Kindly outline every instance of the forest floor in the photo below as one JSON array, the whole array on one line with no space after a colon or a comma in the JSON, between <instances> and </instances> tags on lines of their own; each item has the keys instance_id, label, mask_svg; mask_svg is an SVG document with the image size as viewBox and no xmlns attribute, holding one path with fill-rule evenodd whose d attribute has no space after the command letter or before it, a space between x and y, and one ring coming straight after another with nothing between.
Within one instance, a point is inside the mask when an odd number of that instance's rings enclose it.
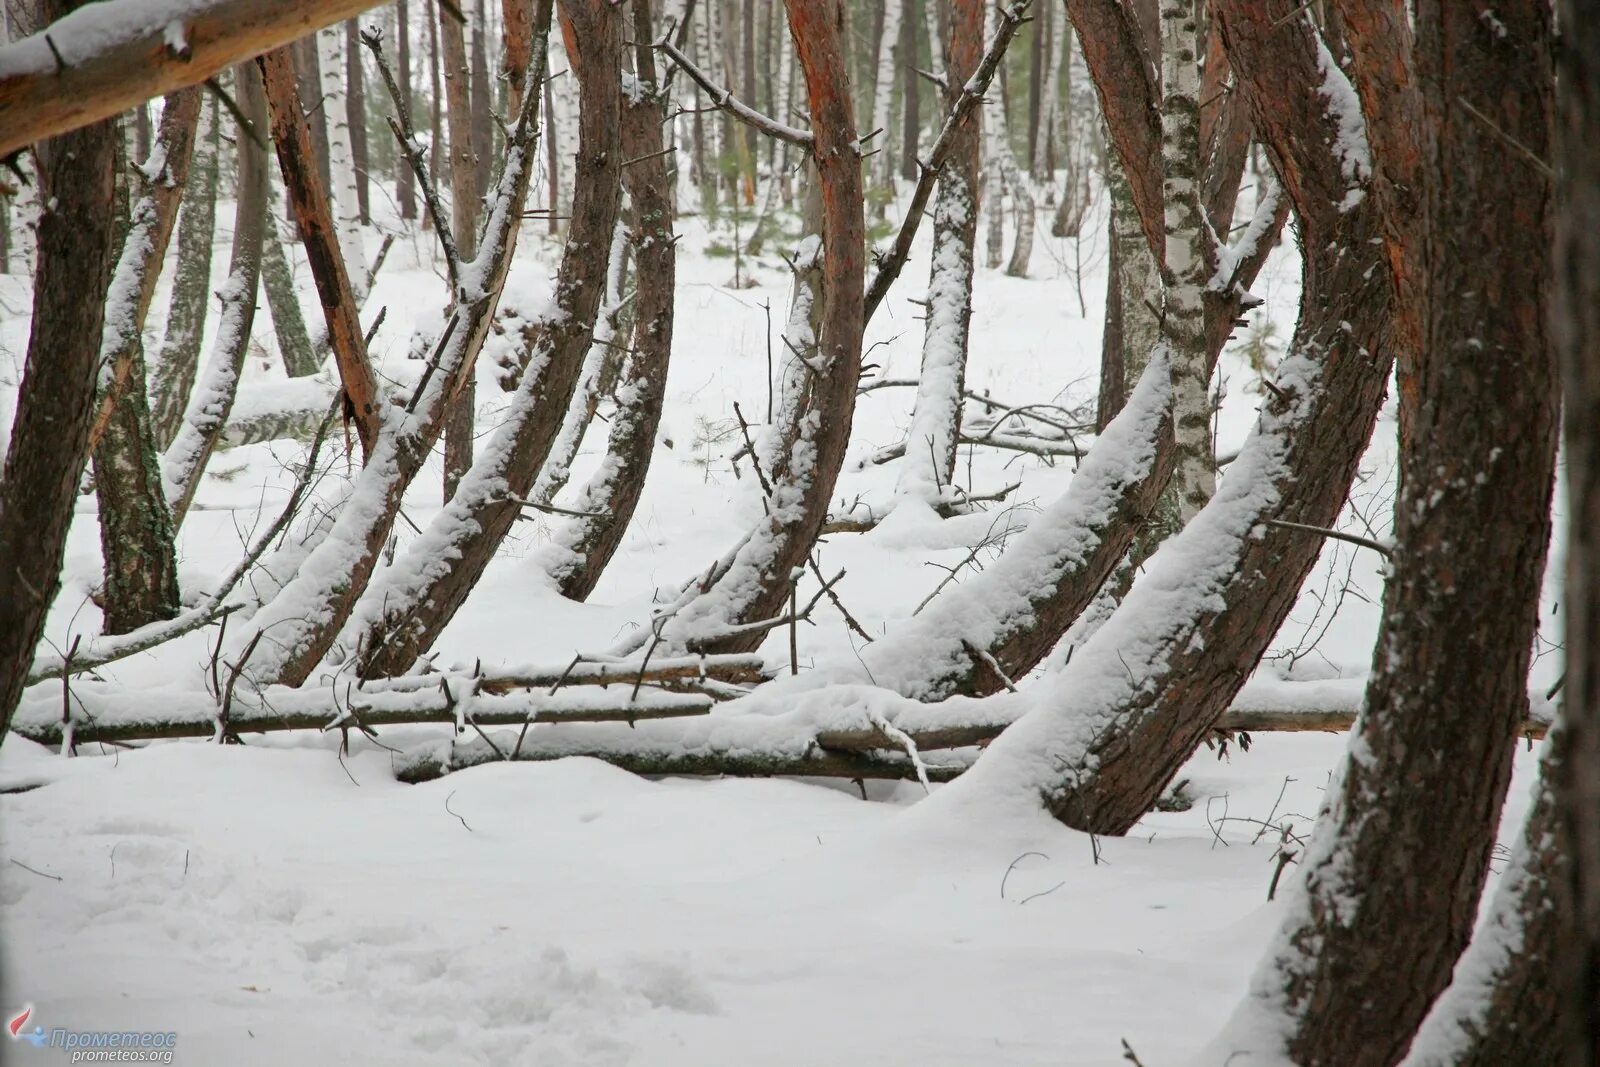
<instances>
[{"instance_id":1,"label":"forest floor","mask_svg":"<svg viewBox=\"0 0 1600 1067\"><path fill-rule=\"evenodd\" d=\"M395 783L386 751L360 739L342 762L333 737L279 736L227 748L182 741L67 760L13 735L0 753L0 894L6 1010L34 1005L33 1026L177 1031L177 1062L204 1064L364 1063L559 1064L1104 1064L1118 1062L1125 1038L1147 1067L1181 1062L1223 1022L1274 929L1278 904L1267 903L1285 824L1307 835L1342 735L1267 735L1223 755L1203 749L1184 770L1189 810L1151 813L1128 838L1093 841L1047 820L999 823L980 812L919 816L920 785L871 785L867 804L848 781L640 779L591 760L481 767L417 787ZM754 422L766 415L769 350L786 315L787 271L776 251L738 265L706 253L727 229L683 219L676 338L665 417L645 495L620 552L588 605L559 600L533 562L555 516L524 524L439 643L439 664L565 663L575 652L604 650L646 619L655 590L704 570L761 510L748 465L737 478L727 459L741 444L733 402ZM1106 275L1103 213L1087 224L1081 247L1040 234L1030 279L979 268L968 385L1004 404L1094 405ZM977 495L1020 481L1005 503L952 521L903 507L870 533L829 536L820 557L846 606L874 634L905 618L981 540L978 565L1072 478L1071 463L963 447L957 481ZM1375 554L1332 541L1259 676L1294 681L1361 678L1370 658L1382 582ZM227 451L214 459L180 539L184 590L203 592L236 561L251 529L277 512L303 446L282 442ZM415 377L405 358L411 331L445 292L421 233L398 240L368 308L389 307L373 351L388 374ZM905 434L913 390L895 387L862 395L837 500L887 504L896 468L860 462ZM82 497L48 637L58 648L98 631L99 544L93 496ZM915 304L927 266L926 239L868 334L868 379L915 377L922 329ZM145 699L200 687L213 636L205 631L100 672ZM1393 413L1387 411L1342 525L1362 535L1385 535L1393 491ZM1294 329L1298 260L1287 238L1254 287L1267 301L1240 335L1283 347ZM0 274L0 433L9 423L27 335L28 280ZM1229 454L1249 432L1258 398L1245 345L1224 353L1217 450ZM800 672L852 660L856 640L828 604L798 635ZM527 306L543 302L560 249L528 228L509 289ZM264 306L242 396L261 396L283 379ZM406 505L408 520L423 527L439 505L437 458ZM1501 839L1515 836L1535 756L1523 749ZM480 432L489 432L506 398L486 375L479 380ZM445 734L444 726L385 729L382 742L401 747ZM604 449L598 421L569 484L580 488ZM770 668L789 670L788 632L775 633L765 650ZM217 281L227 261L229 205L218 208ZM302 264L299 279L308 320L318 311ZM161 284L151 322L158 335L169 283Z\"/></svg>"}]
</instances>

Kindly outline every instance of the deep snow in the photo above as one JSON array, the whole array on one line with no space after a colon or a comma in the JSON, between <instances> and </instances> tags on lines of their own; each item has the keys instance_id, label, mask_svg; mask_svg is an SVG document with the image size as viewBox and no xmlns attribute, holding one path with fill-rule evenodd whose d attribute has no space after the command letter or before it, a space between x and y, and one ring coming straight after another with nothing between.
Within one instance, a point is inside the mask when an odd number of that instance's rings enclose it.
<instances>
[{"instance_id":1,"label":"deep snow","mask_svg":"<svg viewBox=\"0 0 1600 1067\"><path fill-rule=\"evenodd\" d=\"M13 735L0 750L0 788L31 790L0 796L0 893L6 1009L33 1003L41 1026L177 1030L177 1062L212 1064L354 1063L697 1064L1104 1064L1118 1062L1124 1037L1149 1067L1178 1062L1201 1046L1232 1009L1279 918L1266 899L1279 835L1235 818L1289 820L1304 835L1344 740L1336 735L1259 735L1248 752L1200 752L1184 771L1191 810L1151 814L1129 838L1095 842L1046 820L947 805L931 819L917 784L874 785L865 804L849 782L642 780L590 760L483 767L415 788L393 782L389 754L363 741L341 765L330 738L274 737L239 748L184 742L63 759ZM726 458L741 445L731 407L765 412L768 335L786 320L787 271L774 250L742 268L759 286L732 289L732 260L707 254L707 220L683 219L676 338L665 417L648 487L622 549L588 605L557 600L535 565L558 517L523 524L440 642L440 663L555 661L611 646L647 617L653 592L704 570L761 510L748 464L736 479ZM1040 233L1029 280L978 268L968 385L1012 404L1093 402L1105 273L1102 211L1084 230L1081 315L1070 244ZM871 534L830 536L820 552L823 572L848 571L838 593L873 634L907 617L978 539L1027 519L1065 487L1074 465L962 447L957 480L976 494L1019 480L1014 509L942 521L923 508L901 508ZM1332 541L1259 680L1359 680L1369 658L1382 584L1374 554ZM201 486L180 543L185 596L199 596L233 565L253 526L281 506L301 446L282 441L219 453ZM405 358L414 324L436 316L445 290L422 233L398 240L367 307L390 309L373 350L393 377L415 377ZM883 389L863 395L837 502L893 502L897 466L860 462L906 433L914 389ZM923 328L914 305L928 271L927 235L867 336L873 377L915 377ZM66 582L48 626L52 646L98 632L98 612L85 596L100 572L94 497L83 496L69 543ZM167 689L198 690L215 634L207 630L101 672L154 701ZM0 433L8 430L27 335L28 279L0 274ZM1394 421L1384 417L1345 523L1383 537L1392 490ZM1249 366L1233 351L1223 357L1219 453L1235 451L1255 419ZM826 604L799 634L801 671L856 663L856 642ZM1293 328L1298 261L1286 243L1254 286L1284 342ZM512 277L524 307L539 303L560 250L527 224ZM244 392L281 378L267 315L260 314ZM406 517L422 529L440 507L437 456L408 498ZM1536 753L1522 749L1502 840L1514 838ZM479 432L491 433L508 401L483 367ZM598 463L605 427L597 421L568 485L581 488ZM442 736L443 728L388 728L382 742L401 747ZM788 671L786 632L767 645L770 666ZM158 337L170 282L162 281L151 322ZM220 205L217 244L226 249L232 205ZM1553 681L1552 655L1536 665L1535 685ZM321 493L354 473L341 458ZM60 701L59 682L29 698ZM1316 650L1290 656L1326 627ZM306 310L317 310L301 263Z\"/></svg>"}]
</instances>

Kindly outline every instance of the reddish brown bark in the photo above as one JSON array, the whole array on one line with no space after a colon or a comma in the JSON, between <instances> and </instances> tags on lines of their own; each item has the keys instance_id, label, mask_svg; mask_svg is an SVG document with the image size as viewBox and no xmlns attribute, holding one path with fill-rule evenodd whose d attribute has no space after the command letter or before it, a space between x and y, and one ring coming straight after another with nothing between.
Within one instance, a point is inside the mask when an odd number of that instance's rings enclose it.
<instances>
[{"instance_id":1,"label":"reddish brown bark","mask_svg":"<svg viewBox=\"0 0 1600 1067\"><path fill-rule=\"evenodd\" d=\"M773 518L774 549L762 569L759 593L743 598L732 624L757 623L780 615L789 598L791 573L805 564L826 519L834 485L847 449L861 362L864 285L865 228L861 171L845 48L845 13L838 0L789 0L787 8L791 32L805 79L814 140L812 151L823 204L822 306L817 358L821 369L809 378L804 408L819 415L824 426L815 439L814 457L809 472L788 471L788 458L768 475L774 485L802 477L806 484L798 518L785 524ZM704 652L753 651L765 634L747 631L696 645Z\"/></svg>"},{"instance_id":2,"label":"reddish brown bark","mask_svg":"<svg viewBox=\"0 0 1600 1067\"><path fill-rule=\"evenodd\" d=\"M527 402L506 452L493 460L510 496L526 498L558 434L587 349L604 287L607 257L619 208L622 154L620 144L621 95L617 90L622 45L621 12L607 0L562 0L562 24L571 26L579 93L580 146L577 155L572 218L556 284L556 305L562 310L552 323L531 325L520 341L525 348L541 347L549 353L530 398L518 397L519 406ZM501 495L472 503L474 523L451 534L458 562L431 581L413 608L383 611L361 642L364 678L402 671L430 646L473 590L521 511L521 506Z\"/></svg>"},{"instance_id":3,"label":"reddish brown bark","mask_svg":"<svg viewBox=\"0 0 1600 1067\"><path fill-rule=\"evenodd\" d=\"M281 49L259 58L271 116L272 134L286 188L298 225L327 325L329 342L340 374L346 401L346 415L355 425L365 457L370 455L382 424L377 383L368 358L357 305L340 248L327 192L315 163L288 49Z\"/></svg>"},{"instance_id":4,"label":"reddish brown bark","mask_svg":"<svg viewBox=\"0 0 1600 1067\"><path fill-rule=\"evenodd\" d=\"M1283 500L1274 518L1326 528L1337 520L1379 410L1390 365L1390 291L1374 241L1379 225L1375 208L1364 201L1351 211L1339 211L1349 184L1330 148L1336 126L1318 89L1316 39L1305 25L1279 26L1252 0L1219 0L1211 10L1222 26L1242 91L1279 170L1298 175L1292 187L1301 224L1304 298L1292 349L1319 364L1310 395L1297 395L1308 386L1292 384L1266 402L1267 415L1281 422L1294 409L1296 422L1285 433L1282 473L1272 478ZM1270 527L1241 544L1220 604L1204 609L1174 638L1160 673L1149 678L1087 752L1088 769L1065 780L1045 799L1052 811L1074 828L1123 834L1142 817L1236 695L1285 618L1322 547L1319 537Z\"/></svg>"},{"instance_id":5,"label":"reddish brown bark","mask_svg":"<svg viewBox=\"0 0 1600 1067\"><path fill-rule=\"evenodd\" d=\"M1552 16L1546 0L1496 4L1490 33L1476 4L1431 0L1417 5L1414 68L1426 129L1421 145L1375 121L1374 162L1381 173L1386 149L1421 161L1420 216L1389 221L1390 263L1421 266L1421 278L1397 279L1399 357L1407 373L1399 401L1403 427L1394 551L1366 702L1342 780L1335 783L1308 869L1303 914L1291 923L1278 970L1288 998L1288 1052L1307 1067L1386 1067L1399 1059L1470 936L1509 777L1516 725L1527 707L1527 679L1550 521L1557 409L1554 366L1544 318L1549 256L1548 180L1539 166L1511 153L1507 136L1541 159L1548 154L1551 113ZM1385 102L1366 101L1367 112L1402 103L1407 86L1390 84L1368 56L1356 63ZM1349 22L1354 53L1374 46L1383 71L1395 49ZM1423 328L1420 347L1405 344L1412 314ZM1467 248L1495 250L1493 256L1461 254ZM1386 216L1396 201L1377 197Z\"/></svg>"},{"instance_id":6,"label":"reddish brown bark","mask_svg":"<svg viewBox=\"0 0 1600 1067\"><path fill-rule=\"evenodd\" d=\"M623 170L622 180L631 205L637 263L632 346L617 383L618 409L613 415L607 449L608 462L616 465L602 496L585 498L580 508L600 517L584 520L572 547L576 557L571 566L556 576L562 595L581 601L592 592L622 540L645 485L662 410L673 335L676 257L668 161L662 154L667 100L655 93L656 70L652 51L642 45L652 24L648 0L633 0L634 35L642 43L635 51L635 73L645 90L634 98L623 97L620 148L625 159L638 161Z\"/></svg>"}]
</instances>

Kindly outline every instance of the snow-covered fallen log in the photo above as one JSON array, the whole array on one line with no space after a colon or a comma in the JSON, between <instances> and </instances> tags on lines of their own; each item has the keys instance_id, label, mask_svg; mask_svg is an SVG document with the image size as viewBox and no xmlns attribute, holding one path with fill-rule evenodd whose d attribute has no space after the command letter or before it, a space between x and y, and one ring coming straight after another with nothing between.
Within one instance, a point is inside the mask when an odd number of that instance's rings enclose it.
<instances>
[{"instance_id":1,"label":"snow-covered fallen log","mask_svg":"<svg viewBox=\"0 0 1600 1067\"><path fill-rule=\"evenodd\" d=\"M0 156L6 156L34 142L123 112L143 101L204 81L230 66L293 41L319 28L342 21L376 5L370 0L111 0L81 7L29 37L0 49Z\"/></svg>"},{"instance_id":2,"label":"snow-covered fallen log","mask_svg":"<svg viewBox=\"0 0 1600 1067\"><path fill-rule=\"evenodd\" d=\"M705 715L716 700L707 693L667 691L650 687L570 685L551 693L545 690L496 693L474 690L471 680L434 675L429 686L410 690L358 691L353 683L301 689L275 685L249 691L241 684L228 701L228 671L222 667L223 699L203 690L140 690L100 683L75 683L67 692L57 687L36 687L25 695L10 725L13 731L31 740L48 745L209 736L274 731L374 727L428 722L501 726L556 722L631 722L661 718ZM71 710L70 720L63 724L63 696Z\"/></svg>"}]
</instances>

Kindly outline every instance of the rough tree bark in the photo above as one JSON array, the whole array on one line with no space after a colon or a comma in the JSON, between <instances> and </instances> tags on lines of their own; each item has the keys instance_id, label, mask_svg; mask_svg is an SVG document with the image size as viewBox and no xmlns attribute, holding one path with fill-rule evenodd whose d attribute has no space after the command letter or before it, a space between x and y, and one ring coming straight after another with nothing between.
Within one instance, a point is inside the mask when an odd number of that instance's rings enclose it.
<instances>
[{"instance_id":1,"label":"rough tree bark","mask_svg":"<svg viewBox=\"0 0 1600 1067\"><path fill-rule=\"evenodd\" d=\"M100 375L103 389L115 393L106 428L92 452L105 571L104 632L117 635L177 613L179 600L173 527L160 476L146 390L143 328L179 209L202 104L202 90L196 87L177 91L165 100L155 152L137 168L138 196L106 301L106 322L101 341Z\"/></svg>"},{"instance_id":2,"label":"rough tree bark","mask_svg":"<svg viewBox=\"0 0 1600 1067\"><path fill-rule=\"evenodd\" d=\"M475 253L479 206L478 179L479 160L475 149L472 117L471 80L465 38L465 26L441 5L439 30L442 47L441 64L445 81L446 113L450 149L451 227L462 260L470 260ZM444 431L445 443L443 497L449 501L473 460L475 401L475 376L468 376L462 381L458 392L451 400Z\"/></svg>"},{"instance_id":3,"label":"rough tree bark","mask_svg":"<svg viewBox=\"0 0 1600 1067\"><path fill-rule=\"evenodd\" d=\"M977 114L969 114L963 122L955 144L940 174L934 209L933 246L921 367L904 458L895 492L935 507L959 502L952 486L962 411L975 260L979 189L980 129ZM952 0L943 101L947 110L954 107L965 84L976 71L984 49L984 4L979 0Z\"/></svg>"},{"instance_id":4,"label":"rough tree bark","mask_svg":"<svg viewBox=\"0 0 1600 1067\"><path fill-rule=\"evenodd\" d=\"M116 124L113 119L71 130L41 146L41 214L38 222L33 316L27 356L0 487L0 743L17 703L49 609L58 590L65 541L87 455L94 404L106 290L112 266Z\"/></svg>"},{"instance_id":5,"label":"rough tree bark","mask_svg":"<svg viewBox=\"0 0 1600 1067\"><path fill-rule=\"evenodd\" d=\"M864 294L865 226L859 156L844 46L844 12L837 0L789 0L788 10L791 32L805 77L814 141L812 148L823 202L821 315L816 363L807 382L800 433L792 449L766 472L773 490L770 510L714 582L704 583L700 593L660 626L666 642L700 651L754 651L789 598L793 573L805 564L824 522L848 442L860 369Z\"/></svg>"},{"instance_id":6,"label":"rough tree bark","mask_svg":"<svg viewBox=\"0 0 1600 1067\"><path fill-rule=\"evenodd\" d=\"M178 257L164 336L154 360L151 387L152 420L157 448L165 449L178 432L197 371L210 299L210 280L219 176L218 153L220 135L219 104L215 96L203 102L177 229Z\"/></svg>"},{"instance_id":7,"label":"rough tree bark","mask_svg":"<svg viewBox=\"0 0 1600 1067\"><path fill-rule=\"evenodd\" d=\"M1600 186L1595 176L1600 173L1600 10L1579 0L1562 0L1557 9L1563 44L1558 52L1556 166L1557 171L1552 332L1565 372L1567 486L1570 513L1566 602L1567 678L1563 712L1572 752L1556 783L1561 845L1575 859L1566 889L1573 909L1557 966L1564 1018L1563 1051L1569 1065L1600 1066L1600 912L1600 673Z\"/></svg>"},{"instance_id":8,"label":"rough tree bark","mask_svg":"<svg viewBox=\"0 0 1600 1067\"><path fill-rule=\"evenodd\" d=\"M289 54L284 49L259 58L271 117L272 139L323 309L329 339L346 397L346 418L354 422L365 458L372 454L382 422L376 379L369 363L356 300L330 206L317 171Z\"/></svg>"},{"instance_id":9,"label":"rough tree bark","mask_svg":"<svg viewBox=\"0 0 1600 1067\"><path fill-rule=\"evenodd\" d=\"M556 284L557 314L549 321L528 325L519 341L528 352L521 380L502 424L465 476L447 508L364 595L343 642L358 656L363 678L399 672L427 650L476 586L514 522L556 438L587 351L604 284L610 244L620 205L620 71L622 15L608 0L562 0L562 22L578 81L580 136L572 218Z\"/></svg>"},{"instance_id":10,"label":"rough tree bark","mask_svg":"<svg viewBox=\"0 0 1600 1067\"><path fill-rule=\"evenodd\" d=\"M190 402L183 425L163 459L163 494L170 508L174 528L181 525L209 459L217 447L237 393L256 311L268 195L267 165L264 144L266 137L266 107L259 72L254 63L235 68L239 102L244 117L237 128L236 142L238 147L236 209L230 272L219 293L222 306L211 356Z\"/></svg>"},{"instance_id":11,"label":"rough tree bark","mask_svg":"<svg viewBox=\"0 0 1600 1067\"><path fill-rule=\"evenodd\" d=\"M1178 457L1174 480L1179 525L1186 524L1214 494L1215 480L1209 389L1210 365L1206 357L1202 293L1209 278L1205 255L1200 198L1199 42L1197 0L1161 0L1162 146L1165 253L1163 265L1164 298L1160 328L1173 354L1173 421Z\"/></svg>"},{"instance_id":12,"label":"rough tree bark","mask_svg":"<svg viewBox=\"0 0 1600 1067\"><path fill-rule=\"evenodd\" d=\"M1402 0L1349 0L1343 9L1378 170L1397 164L1425 181L1405 193L1408 215L1397 220L1393 186L1376 185L1392 244L1420 238L1424 246L1389 248L1389 263L1400 270L1421 269L1397 282L1400 337L1416 322L1420 345L1400 344L1402 450L1394 551L1364 711L1304 859L1306 877L1240 1017L1267 1015L1289 1055L1303 1065L1388 1066L1399 1059L1470 935L1510 771L1516 724L1527 712L1527 676L1549 529L1557 414L1555 373L1544 318L1549 241L1547 172L1507 145L1505 137L1542 159L1548 154L1551 113L1551 11L1545 0L1497 4L1490 34L1474 4L1419 3L1412 42ZM1245 22L1224 5L1224 32L1240 70L1245 62L1234 41ZM1463 248L1495 249L1494 257L1459 254ZM1325 49L1318 54L1326 76L1336 69ZM1397 82L1415 88L1415 112ZM1349 135L1332 142L1354 155Z\"/></svg>"},{"instance_id":13,"label":"rough tree bark","mask_svg":"<svg viewBox=\"0 0 1600 1067\"><path fill-rule=\"evenodd\" d=\"M480 201L487 195L490 177L488 163L494 150L494 95L491 89L488 61L488 24L486 0L476 0L473 11L470 58L471 70L471 122L473 149L475 158L474 175L474 193Z\"/></svg>"},{"instance_id":14,"label":"rough tree bark","mask_svg":"<svg viewBox=\"0 0 1600 1067\"><path fill-rule=\"evenodd\" d=\"M1403 1067L1557 1067L1561 1062L1561 1002L1554 958L1567 933L1563 928L1570 917L1570 901L1561 898L1571 874L1571 856L1561 847L1553 782L1563 774L1568 741L1559 728L1550 735L1541 763L1534 802L1487 914L1456 964L1450 987L1435 1001L1410 1045Z\"/></svg>"},{"instance_id":15,"label":"rough tree bark","mask_svg":"<svg viewBox=\"0 0 1600 1067\"><path fill-rule=\"evenodd\" d=\"M623 169L623 181L634 219L633 240L637 262L632 344L615 391L617 400L602 468L574 504L574 510L588 514L571 521L555 538L567 555L550 572L563 595L581 601L591 593L622 540L641 495L652 457L662 409L673 334L676 269L676 249L667 158L662 155L668 100L658 85L652 49L646 47L653 24L648 0L633 0L633 33L639 44L635 51L635 74L642 91L623 95L621 149L624 158L641 161Z\"/></svg>"},{"instance_id":16,"label":"rough tree bark","mask_svg":"<svg viewBox=\"0 0 1600 1067\"><path fill-rule=\"evenodd\" d=\"M308 332L293 279L293 273L276 226L269 217L264 235L262 277L281 359L289 377L306 377L314 374L320 369L321 361Z\"/></svg>"}]
</instances>

